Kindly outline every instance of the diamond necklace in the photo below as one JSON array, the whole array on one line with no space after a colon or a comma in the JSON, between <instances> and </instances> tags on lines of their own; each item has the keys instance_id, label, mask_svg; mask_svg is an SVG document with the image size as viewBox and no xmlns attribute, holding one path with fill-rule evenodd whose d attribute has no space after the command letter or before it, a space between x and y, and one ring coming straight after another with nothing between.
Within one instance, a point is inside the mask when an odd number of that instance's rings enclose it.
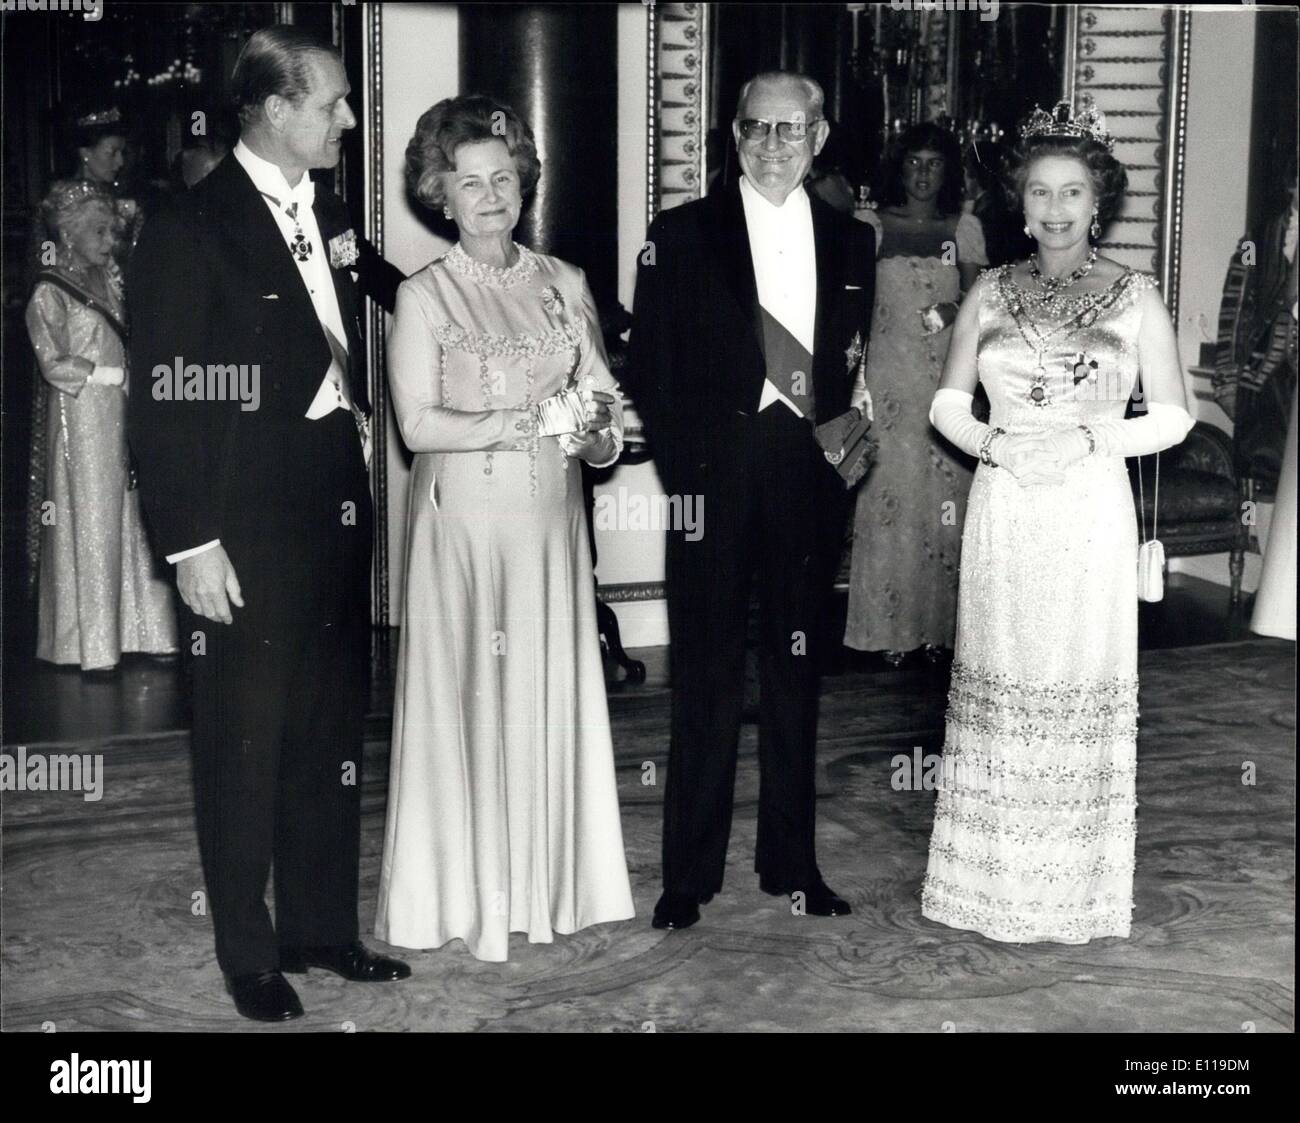
<instances>
[{"instance_id":1,"label":"diamond necklace","mask_svg":"<svg viewBox=\"0 0 1300 1123\"><path fill-rule=\"evenodd\" d=\"M1035 357L1035 367L1027 398L1036 407L1045 407L1051 404L1052 398L1044 356L1052 340L1063 333L1062 342L1077 330L1090 327L1104 310L1114 303L1125 286L1121 284L1130 274L1126 273L1106 289L1098 292L1083 294L1086 301L1084 307L1050 330L1044 331L1027 315L1028 311L1013 299L1008 302L1008 310L1022 339ZM1002 284L1007 285L1009 278L1004 275ZM1036 339L1030 339L1030 331Z\"/></svg>"},{"instance_id":2,"label":"diamond necklace","mask_svg":"<svg viewBox=\"0 0 1300 1123\"><path fill-rule=\"evenodd\" d=\"M1030 258L1029 267L1031 276L1043 290L1046 298L1050 299L1088 275L1094 265L1098 255L1097 248L1094 244L1090 249L1087 259L1064 277L1044 277L1041 272L1037 253Z\"/></svg>"}]
</instances>

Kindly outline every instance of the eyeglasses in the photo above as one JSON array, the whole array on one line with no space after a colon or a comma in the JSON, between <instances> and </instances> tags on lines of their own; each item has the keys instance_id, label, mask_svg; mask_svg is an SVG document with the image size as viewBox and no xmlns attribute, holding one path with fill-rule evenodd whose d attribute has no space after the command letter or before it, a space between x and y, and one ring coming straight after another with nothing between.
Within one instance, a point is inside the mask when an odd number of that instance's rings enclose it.
<instances>
[{"instance_id":1,"label":"eyeglasses","mask_svg":"<svg viewBox=\"0 0 1300 1123\"><path fill-rule=\"evenodd\" d=\"M785 143L800 142L806 139L810 127L823 119L817 118L807 121L787 121L773 122L763 119L746 118L738 121L739 131L744 140L761 141L767 138L774 124L779 139Z\"/></svg>"}]
</instances>

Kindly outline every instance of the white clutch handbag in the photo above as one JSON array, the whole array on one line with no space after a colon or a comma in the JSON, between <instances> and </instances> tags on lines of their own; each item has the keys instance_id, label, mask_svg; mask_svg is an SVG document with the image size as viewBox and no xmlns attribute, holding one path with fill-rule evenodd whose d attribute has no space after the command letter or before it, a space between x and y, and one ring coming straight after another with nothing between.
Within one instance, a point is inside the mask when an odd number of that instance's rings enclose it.
<instances>
[{"instance_id":1,"label":"white clutch handbag","mask_svg":"<svg viewBox=\"0 0 1300 1123\"><path fill-rule=\"evenodd\" d=\"M1139 504L1142 528L1142 542L1138 551L1137 594L1139 600L1145 602L1158 602L1163 599L1165 558L1165 551L1157 536L1159 477L1159 452L1156 456L1156 476L1153 508L1152 537L1147 539L1145 520L1145 506L1141 459L1138 458L1139 492Z\"/></svg>"}]
</instances>

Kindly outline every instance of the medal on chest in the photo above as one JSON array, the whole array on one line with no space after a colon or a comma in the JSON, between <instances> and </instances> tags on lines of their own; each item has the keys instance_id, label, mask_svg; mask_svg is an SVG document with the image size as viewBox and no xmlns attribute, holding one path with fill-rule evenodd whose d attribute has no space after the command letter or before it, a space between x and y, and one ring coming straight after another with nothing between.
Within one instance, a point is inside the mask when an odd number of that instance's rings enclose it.
<instances>
[{"instance_id":1,"label":"medal on chest","mask_svg":"<svg viewBox=\"0 0 1300 1123\"><path fill-rule=\"evenodd\" d=\"M1048 372L1043 363L1042 353L1039 354L1028 393L1028 399L1035 407L1046 407L1050 402L1052 397L1048 382Z\"/></svg>"}]
</instances>

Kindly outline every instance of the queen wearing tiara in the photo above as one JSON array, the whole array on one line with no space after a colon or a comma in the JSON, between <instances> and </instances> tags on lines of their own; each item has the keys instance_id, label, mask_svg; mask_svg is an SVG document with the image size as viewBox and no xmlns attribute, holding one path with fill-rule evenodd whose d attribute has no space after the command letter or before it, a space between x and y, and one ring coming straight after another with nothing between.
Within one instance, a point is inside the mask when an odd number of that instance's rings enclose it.
<instances>
[{"instance_id":1,"label":"queen wearing tiara","mask_svg":"<svg viewBox=\"0 0 1300 1123\"><path fill-rule=\"evenodd\" d=\"M1135 846L1137 687L1137 520L1124 460L1178 444L1192 427L1173 327L1153 278L1098 254L1099 235L1119 210L1127 179L1099 113L1060 103L1051 114L1038 110L1029 118L1007 169L1006 187L1038 246L1028 260L984 272L962 304L930 418L939 431L980 461L970 493L962 545L956 646L947 713L943 768L922 895L922 914L934 921L1001 941L1078 943L1130 934ZM977 382L983 383L992 405L989 425L976 420L970 408Z\"/></svg>"}]
</instances>

